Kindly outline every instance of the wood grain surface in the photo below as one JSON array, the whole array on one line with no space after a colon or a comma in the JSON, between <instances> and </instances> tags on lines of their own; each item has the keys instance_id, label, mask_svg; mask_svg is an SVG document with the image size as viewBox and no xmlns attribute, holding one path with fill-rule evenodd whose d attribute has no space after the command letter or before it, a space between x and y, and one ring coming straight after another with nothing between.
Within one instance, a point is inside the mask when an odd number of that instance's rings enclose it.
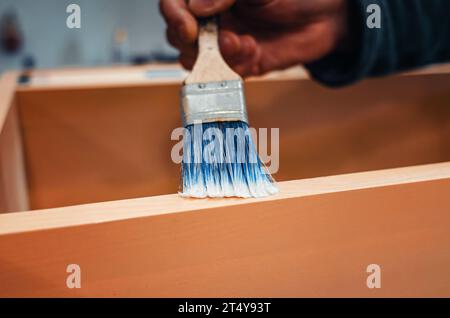
<instances>
[{"instance_id":1,"label":"wood grain surface","mask_svg":"<svg viewBox=\"0 0 450 318\"><path fill-rule=\"evenodd\" d=\"M163 85L103 87L94 86L70 89L21 89L17 95L23 133L31 208L36 209L174 193L178 190L180 167L171 160L171 149L177 143L170 138L173 128L181 126L179 107L179 84L163 84ZM250 125L257 128L279 128L279 171L273 175L278 181L284 181L346 173L450 161L450 96L448 85L450 74L403 76L367 81L343 90L328 90L306 79L292 80L249 81L246 85Z\"/></svg>"},{"instance_id":2,"label":"wood grain surface","mask_svg":"<svg viewBox=\"0 0 450 318\"><path fill-rule=\"evenodd\" d=\"M0 217L0 297L63 297L120 296L129 297L450 297L450 196L450 164L442 164L351 175L281 183L281 195L265 200L215 201L187 200L174 196L166 196L98 204L37 212L5 214ZM382 289L367 289L367 267L371 264L381 265ZM81 268L81 289L68 289L66 285L67 274L66 269L69 264L78 264ZM92 213L92 220L85 220Z\"/></svg>"},{"instance_id":3,"label":"wood grain surface","mask_svg":"<svg viewBox=\"0 0 450 318\"><path fill-rule=\"evenodd\" d=\"M1 77L0 85L0 208L3 212L28 209L27 190L31 208L40 210L0 215L0 297L124 296L185 297L450 297L450 163L416 166L412 165L450 161L450 113L449 72L445 68L367 81L339 91L325 89L302 76L251 80L246 85L251 125L257 128L280 128L280 167L275 176L280 182L281 194L267 199L187 200L176 195L180 167L170 161L170 151L175 142L169 139L172 129L180 125L178 105L179 82L83 82L70 86L54 83L15 88L16 73ZM381 265L382 288L374 290L366 288L367 268L371 264ZM81 265L82 289L67 289L68 264ZM71 71L54 71L49 73L71 77Z\"/></svg>"}]
</instances>

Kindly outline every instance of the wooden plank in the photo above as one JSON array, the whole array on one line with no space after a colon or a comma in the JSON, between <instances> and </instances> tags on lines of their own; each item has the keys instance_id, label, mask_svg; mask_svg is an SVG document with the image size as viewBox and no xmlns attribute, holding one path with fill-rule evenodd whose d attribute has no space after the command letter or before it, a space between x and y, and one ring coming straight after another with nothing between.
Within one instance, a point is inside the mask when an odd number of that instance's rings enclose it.
<instances>
[{"instance_id":1,"label":"wooden plank","mask_svg":"<svg viewBox=\"0 0 450 318\"><path fill-rule=\"evenodd\" d=\"M156 86L170 84L181 84L188 74L180 64L158 64L160 63L137 66L123 66L86 68L72 67L57 69L41 69L33 71L30 83L22 86L17 89L20 91L36 91L65 89L108 88L117 87ZM295 66L285 70L275 71L262 76L249 78L247 81L254 82L252 81L305 80L310 80L308 72L301 66ZM442 64L425 67L418 70L398 74L395 76L416 76L446 74L450 74L450 64Z\"/></svg>"},{"instance_id":2,"label":"wooden plank","mask_svg":"<svg viewBox=\"0 0 450 318\"><path fill-rule=\"evenodd\" d=\"M26 156L31 208L36 209L174 193L178 190L180 168L170 158L171 148L177 141L170 140L171 130L181 126L179 107L179 86L175 84L142 86L77 88L48 90L19 90L18 95ZM308 80L251 81L245 85L251 126L258 128L279 128L279 170L273 176L280 181L450 161L450 94L448 88L449 74L402 76L366 81L355 86L340 90L330 90Z\"/></svg>"},{"instance_id":3,"label":"wooden plank","mask_svg":"<svg viewBox=\"0 0 450 318\"><path fill-rule=\"evenodd\" d=\"M156 87L114 88L78 90L65 90L30 92L19 92L18 96L26 153L30 203L32 209L39 209L78 204L165 194L177 192L180 179L180 167L171 160L171 148L175 142L171 140L172 129L182 126L178 107L179 99L177 86L168 86Z\"/></svg>"},{"instance_id":4,"label":"wooden plank","mask_svg":"<svg viewBox=\"0 0 450 318\"><path fill-rule=\"evenodd\" d=\"M0 78L0 86L1 90L0 99L0 131L1 131L5 123L7 116L12 105L15 93L16 85L17 73L13 72L9 72L3 74Z\"/></svg>"},{"instance_id":5,"label":"wooden plank","mask_svg":"<svg viewBox=\"0 0 450 318\"><path fill-rule=\"evenodd\" d=\"M17 77L15 73L6 73L0 80L0 89L2 93L0 96L0 213L9 212L29 210L27 191L26 177L21 135L18 112L16 101L14 96Z\"/></svg>"},{"instance_id":6,"label":"wooden plank","mask_svg":"<svg viewBox=\"0 0 450 318\"><path fill-rule=\"evenodd\" d=\"M0 235L43 230L65 227L115 221L131 218L136 218L198 210L209 209L227 206L238 206L277 200L285 200L300 197L313 196L328 193L340 192L412 183L425 182L450 178L450 163L440 163L436 164L375 171L284 182L280 183L280 193L274 196L257 199L241 199L237 198L219 199L208 199L200 200L183 198L176 194L88 204L59 208L46 209L0 215Z\"/></svg>"},{"instance_id":7,"label":"wooden plank","mask_svg":"<svg viewBox=\"0 0 450 318\"><path fill-rule=\"evenodd\" d=\"M143 296L200 297L309 297L313 296L336 297L417 297L450 297L450 196L450 163L440 164L282 183L279 196L260 200L187 200L174 195L95 204L36 212L16 213L0 216L0 297L25 296ZM369 264L379 264L382 270L382 288L374 291L366 287L366 269ZM66 284L68 264L80 264L82 276L81 289L67 289Z\"/></svg>"},{"instance_id":8,"label":"wooden plank","mask_svg":"<svg viewBox=\"0 0 450 318\"><path fill-rule=\"evenodd\" d=\"M150 64L142 66L121 66L107 67L81 68L45 69L33 70L29 83L20 87L19 90L24 90L28 91L33 90L37 91L48 90L87 88L91 87L100 88L121 87L147 85L157 85L173 83L181 83L188 73L179 65L175 64Z\"/></svg>"},{"instance_id":9,"label":"wooden plank","mask_svg":"<svg viewBox=\"0 0 450 318\"><path fill-rule=\"evenodd\" d=\"M150 64L141 66L123 66L105 67L85 68L41 69L33 71L29 83L18 88L19 91L36 91L66 89L106 88L119 87L154 86L173 84L181 84L189 73L178 64ZM251 81L271 81L293 79L291 80L308 79L309 77L306 71L303 67L297 66L288 69L270 73L260 77L255 77L248 80Z\"/></svg>"}]
</instances>

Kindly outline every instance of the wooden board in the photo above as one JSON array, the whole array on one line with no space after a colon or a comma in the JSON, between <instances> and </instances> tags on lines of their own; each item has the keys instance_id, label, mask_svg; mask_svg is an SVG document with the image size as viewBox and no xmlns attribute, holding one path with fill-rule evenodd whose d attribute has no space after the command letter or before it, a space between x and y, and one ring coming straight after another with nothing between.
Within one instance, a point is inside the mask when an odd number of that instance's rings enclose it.
<instances>
[{"instance_id":1,"label":"wooden board","mask_svg":"<svg viewBox=\"0 0 450 318\"><path fill-rule=\"evenodd\" d=\"M16 99L14 95L17 75L14 73L10 73L0 79L0 88L2 93L0 95L0 213L5 212L23 211L29 209L26 177L23 150L22 139Z\"/></svg>"},{"instance_id":2,"label":"wooden board","mask_svg":"<svg viewBox=\"0 0 450 318\"><path fill-rule=\"evenodd\" d=\"M281 194L262 200L186 200L175 195L102 203L42 211L0 215L0 297L59 296L227 297L450 297L450 196L450 163L431 165L281 183ZM381 265L382 289L368 289L366 267L371 264ZM81 269L81 289L68 289L66 284L68 264L78 264Z\"/></svg>"},{"instance_id":3,"label":"wooden board","mask_svg":"<svg viewBox=\"0 0 450 318\"><path fill-rule=\"evenodd\" d=\"M280 128L280 167L275 177L280 181L280 195L264 199L188 200L176 195L180 167L170 161L171 130L180 124L178 105L179 82L173 79L161 82L137 80L131 72L121 81L117 75L110 83L85 82L85 77L110 78L111 71L49 71L42 82L17 89L15 73L2 76L0 84L0 213L40 208L61 207L0 215L0 297L54 296L253 297L399 297L450 297L450 163L413 165L450 161L449 70L429 71L368 81L339 91L325 89L311 82L302 74L251 80L246 86L251 122L254 127ZM366 283L370 263L381 266L381 289L369 289ZM70 263L81 266L81 289L69 289L66 284ZM341 175L337 174L368 170L375 171ZM60 83L54 78L67 77ZM378 169L404 167L391 170Z\"/></svg>"},{"instance_id":4,"label":"wooden board","mask_svg":"<svg viewBox=\"0 0 450 318\"><path fill-rule=\"evenodd\" d=\"M31 208L36 209L174 193L178 190L180 167L171 161L170 152L176 142L170 139L172 129L181 126L179 110L179 83L140 85L134 85L104 87L91 84L83 87L21 88L17 95L24 141ZM450 94L448 88L449 74L400 76L368 81L339 91L326 89L304 78L249 81L246 86L250 124L256 128L280 128L279 171L273 175L277 180L282 181L354 172L450 161Z\"/></svg>"}]
</instances>

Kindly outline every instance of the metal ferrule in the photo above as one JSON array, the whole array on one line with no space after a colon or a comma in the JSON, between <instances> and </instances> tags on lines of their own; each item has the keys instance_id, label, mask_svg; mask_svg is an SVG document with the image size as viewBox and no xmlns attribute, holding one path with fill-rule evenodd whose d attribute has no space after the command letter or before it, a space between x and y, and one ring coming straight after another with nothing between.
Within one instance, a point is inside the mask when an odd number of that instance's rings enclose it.
<instances>
[{"instance_id":1,"label":"metal ferrule","mask_svg":"<svg viewBox=\"0 0 450 318\"><path fill-rule=\"evenodd\" d=\"M190 84L183 86L181 93L181 109L183 125L186 126L196 123L203 123L221 121L241 121L248 123L243 84L241 80L234 80L232 81L215 82Z\"/></svg>"}]
</instances>

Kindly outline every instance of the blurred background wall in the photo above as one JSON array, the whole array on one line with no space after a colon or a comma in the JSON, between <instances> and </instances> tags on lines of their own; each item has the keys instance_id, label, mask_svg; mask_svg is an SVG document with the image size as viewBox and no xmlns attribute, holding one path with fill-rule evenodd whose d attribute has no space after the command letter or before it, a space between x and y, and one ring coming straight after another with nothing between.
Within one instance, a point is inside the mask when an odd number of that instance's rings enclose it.
<instances>
[{"instance_id":1,"label":"blurred background wall","mask_svg":"<svg viewBox=\"0 0 450 318\"><path fill-rule=\"evenodd\" d=\"M21 68L24 63L34 63L37 68L50 68L66 66L88 66L107 65L115 63L139 63L151 61L170 61L176 59L176 51L169 46L165 39L165 24L158 10L158 0L7 0L0 0L0 27L8 17L15 16L15 26L20 32L23 41L21 47L14 53L8 53L0 49L0 72L10 69ZM81 8L81 29L69 29L66 25L67 16L66 8L70 3L78 4Z\"/></svg>"}]
</instances>

